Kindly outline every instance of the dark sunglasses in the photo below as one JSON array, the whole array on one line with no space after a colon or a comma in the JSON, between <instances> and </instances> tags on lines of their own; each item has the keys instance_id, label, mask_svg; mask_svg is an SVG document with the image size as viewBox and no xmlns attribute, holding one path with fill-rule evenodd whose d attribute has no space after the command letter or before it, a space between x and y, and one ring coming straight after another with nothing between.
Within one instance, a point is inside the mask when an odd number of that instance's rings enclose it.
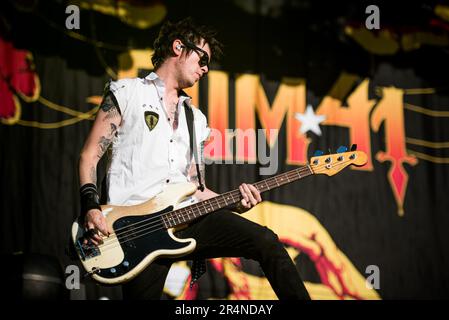
<instances>
[{"instance_id":1,"label":"dark sunglasses","mask_svg":"<svg viewBox=\"0 0 449 320\"><path fill-rule=\"evenodd\" d=\"M183 41L184 46L193 50L199 55L199 62L198 62L200 67L207 66L208 70L209 68L209 56L207 52L197 46L192 43L185 41Z\"/></svg>"}]
</instances>

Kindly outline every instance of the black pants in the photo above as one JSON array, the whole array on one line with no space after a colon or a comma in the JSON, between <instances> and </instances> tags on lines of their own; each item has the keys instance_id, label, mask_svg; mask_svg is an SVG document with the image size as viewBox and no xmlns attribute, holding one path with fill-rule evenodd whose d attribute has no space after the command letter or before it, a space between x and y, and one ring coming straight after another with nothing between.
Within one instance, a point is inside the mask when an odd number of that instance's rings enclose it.
<instances>
[{"instance_id":1,"label":"black pants","mask_svg":"<svg viewBox=\"0 0 449 320\"><path fill-rule=\"evenodd\" d=\"M229 211L223 210L205 216L185 229L175 233L178 238L195 238L197 246L194 252L177 260L190 260L205 258L205 259L223 257L242 257L258 261L265 275L279 299L310 299L309 295L295 266L276 234L269 229ZM158 259L132 280L123 285L123 299L160 299L162 294L165 281L171 265L176 259Z\"/></svg>"}]
</instances>

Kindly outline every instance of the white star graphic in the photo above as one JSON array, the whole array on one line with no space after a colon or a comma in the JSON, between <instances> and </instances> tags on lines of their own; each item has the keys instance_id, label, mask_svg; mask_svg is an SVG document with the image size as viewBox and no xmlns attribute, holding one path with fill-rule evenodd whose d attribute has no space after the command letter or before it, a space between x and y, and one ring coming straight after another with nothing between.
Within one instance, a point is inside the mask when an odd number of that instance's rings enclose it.
<instances>
[{"instance_id":1,"label":"white star graphic","mask_svg":"<svg viewBox=\"0 0 449 320\"><path fill-rule=\"evenodd\" d=\"M295 113L295 118L301 122L301 126L300 131L303 134L309 131L311 131L320 136L321 136L321 131L319 126L319 122L320 123L326 119L326 116L322 115L315 115L313 109L311 105L308 105L304 114L300 113Z\"/></svg>"}]
</instances>

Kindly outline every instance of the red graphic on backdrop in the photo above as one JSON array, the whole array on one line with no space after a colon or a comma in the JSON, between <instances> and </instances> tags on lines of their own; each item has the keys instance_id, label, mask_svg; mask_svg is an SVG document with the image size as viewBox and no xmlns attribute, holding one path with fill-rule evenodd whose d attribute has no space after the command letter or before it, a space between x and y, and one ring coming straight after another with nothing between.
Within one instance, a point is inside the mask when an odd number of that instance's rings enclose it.
<instances>
[{"instance_id":1,"label":"red graphic on backdrop","mask_svg":"<svg viewBox=\"0 0 449 320\"><path fill-rule=\"evenodd\" d=\"M28 102L33 101L37 98L39 91L39 82L36 74L33 70L33 60L30 51L16 49L12 43L0 37L0 118L2 122L13 123L19 119L20 113L20 103L18 97Z\"/></svg>"}]
</instances>

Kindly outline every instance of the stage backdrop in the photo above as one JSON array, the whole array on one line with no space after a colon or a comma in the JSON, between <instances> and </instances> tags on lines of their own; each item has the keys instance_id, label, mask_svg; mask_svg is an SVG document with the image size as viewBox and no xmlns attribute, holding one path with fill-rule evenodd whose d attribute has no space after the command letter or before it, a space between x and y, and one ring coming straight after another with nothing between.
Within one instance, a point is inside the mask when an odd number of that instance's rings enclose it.
<instances>
[{"instance_id":1,"label":"stage backdrop","mask_svg":"<svg viewBox=\"0 0 449 320\"><path fill-rule=\"evenodd\" d=\"M194 102L207 116L212 132L205 150L207 162L206 181L211 189L221 193L236 188L243 182L254 182L306 165L316 150L334 154L339 146L355 145L368 156L364 167L348 167L333 176L314 175L262 194L265 201L243 216L272 228L283 242L302 275L313 299L374 299L449 298L449 215L448 187L449 169L449 67L449 8L435 1L403 5L379 2L376 8L367 9L368 3L301 1L131 1L119 0L37 1L0 1L0 94L1 252L5 254L39 253L57 257L64 268L73 263L65 254L71 224L79 211L77 167L79 154L95 116L105 83L110 79L144 76L151 71L152 44L163 21L193 16L198 22L214 26L225 47L225 57L212 65L208 77L188 91ZM166 282L164 297L170 299L276 299L257 262L236 257L208 260L208 271L192 289L188 289L191 261L175 263ZM121 288L105 288L83 278L83 294L72 292L72 298L96 299L103 296L120 300ZM104 176L104 170L99 170L99 182Z\"/></svg>"}]
</instances>

